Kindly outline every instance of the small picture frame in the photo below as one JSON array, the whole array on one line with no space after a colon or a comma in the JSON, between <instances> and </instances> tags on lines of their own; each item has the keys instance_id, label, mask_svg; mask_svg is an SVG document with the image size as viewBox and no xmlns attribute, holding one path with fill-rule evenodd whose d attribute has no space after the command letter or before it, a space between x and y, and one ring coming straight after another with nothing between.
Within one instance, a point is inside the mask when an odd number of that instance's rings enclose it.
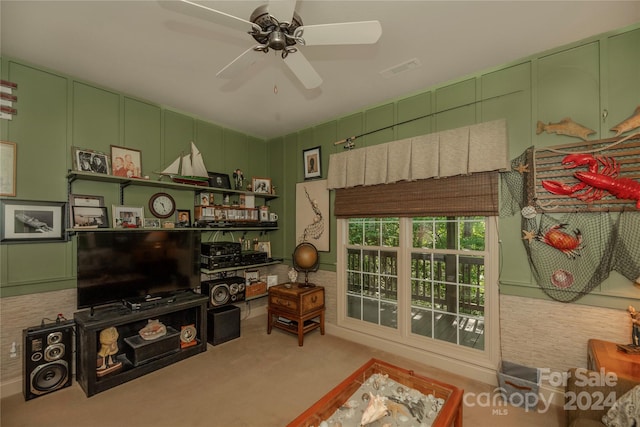
<instances>
[{"instance_id":1,"label":"small picture frame","mask_svg":"<svg viewBox=\"0 0 640 427\"><path fill-rule=\"evenodd\" d=\"M139 150L119 146L111 145L112 175L127 178L142 178L142 170L141 151Z\"/></svg>"},{"instance_id":2,"label":"small picture frame","mask_svg":"<svg viewBox=\"0 0 640 427\"><path fill-rule=\"evenodd\" d=\"M88 195L70 194L69 198L69 202L70 206L95 207L100 207L104 206L104 197L96 195Z\"/></svg>"},{"instance_id":3,"label":"small picture frame","mask_svg":"<svg viewBox=\"0 0 640 427\"><path fill-rule=\"evenodd\" d=\"M16 143L5 141L0 141L0 196L5 196L16 197L16 178L17 156L17 147Z\"/></svg>"},{"instance_id":4,"label":"small picture frame","mask_svg":"<svg viewBox=\"0 0 640 427\"><path fill-rule=\"evenodd\" d=\"M73 168L77 171L89 173L93 173L106 175L110 175L109 156L105 153L88 149L76 147L72 147Z\"/></svg>"},{"instance_id":5,"label":"small picture frame","mask_svg":"<svg viewBox=\"0 0 640 427\"><path fill-rule=\"evenodd\" d=\"M209 186L215 188L227 189L231 189L230 178L228 174L212 172L208 172L209 180Z\"/></svg>"},{"instance_id":6,"label":"small picture frame","mask_svg":"<svg viewBox=\"0 0 640 427\"><path fill-rule=\"evenodd\" d=\"M304 179L314 179L322 177L321 158L321 148L322 147L318 146L310 149L303 150L303 157Z\"/></svg>"},{"instance_id":7,"label":"small picture frame","mask_svg":"<svg viewBox=\"0 0 640 427\"><path fill-rule=\"evenodd\" d=\"M117 205L112 205L113 215L113 228L139 228L143 226L144 212L144 207L137 207Z\"/></svg>"},{"instance_id":8,"label":"small picture frame","mask_svg":"<svg viewBox=\"0 0 640 427\"><path fill-rule=\"evenodd\" d=\"M271 246L270 241L258 241L256 245L256 250L260 252L264 252L267 254L267 258L271 259Z\"/></svg>"},{"instance_id":9,"label":"small picture frame","mask_svg":"<svg viewBox=\"0 0 640 427\"><path fill-rule=\"evenodd\" d=\"M71 206L72 227L76 229L91 228L108 228L109 226L107 208L103 206Z\"/></svg>"},{"instance_id":10,"label":"small picture frame","mask_svg":"<svg viewBox=\"0 0 640 427\"><path fill-rule=\"evenodd\" d=\"M0 199L0 233L0 242L27 242L66 241L65 225L66 221L66 202L58 202Z\"/></svg>"},{"instance_id":11,"label":"small picture frame","mask_svg":"<svg viewBox=\"0 0 640 427\"><path fill-rule=\"evenodd\" d=\"M259 280L259 271L257 270L245 270L245 282L248 286L249 285L254 282L258 282Z\"/></svg>"},{"instance_id":12,"label":"small picture frame","mask_svg":"<svg viewBox=\"0 0 640 427\"><path fill-rule=\"evenodd\" d=\"M183 228L185 228L190 227L191 223L191 217L190 210L177 210L175 216L176 214L176 227Z\"/></svg>"},{"instance_id":13,"label":"small picture frame","mask_svg":"<svg viewBox=\"0 0 640 427\"><path fill-rule=\"evenodd\" d=\"M144 218L144 228L161 228L161 223L160 219L156 218Z\"/></svg>"},{"instance_id":14,"label":"small picture frame","mask_svg":"<svg viewBox=\"0 0 640 427\"><path fill-rule=\"evenodd\" d=\"M271 194L271 178L266 178L252 177L252 190L254 193L267 194Z\"/></svg>"}]
</instances>

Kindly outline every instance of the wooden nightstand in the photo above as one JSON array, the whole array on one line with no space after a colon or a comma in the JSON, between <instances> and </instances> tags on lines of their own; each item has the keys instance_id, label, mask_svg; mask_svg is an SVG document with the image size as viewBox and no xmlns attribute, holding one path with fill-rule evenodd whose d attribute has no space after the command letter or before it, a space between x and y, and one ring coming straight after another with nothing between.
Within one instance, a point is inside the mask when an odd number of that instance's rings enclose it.
<instances>
[{"instance_id":1,"label":"wooden nightstand","mask_svg":"<svg viewBox=\"0 0 640 427\"><path fill-rule=\"evenodd\" d=\"M292 284L289 289L283 284L270 287L268 293L268 334L270 334L273 327L281 329L298 335L298 342L299 346L303 346L303 338L304 334L319 327L322 335L324 335L324 317L325 313L324 298L324 289L322 286L308 287L301 287L297 284Z\"/></svg>"},{"instance_id":2,"label":"wooden nightstand","mask_svg":"<svg viewBox=\"0 0 640 427\"><path fill-rule=\"evenodd\" d=\"M622 377L633 381L640 382L640 355L630 354L624 352L618 349L616 343L591 338L588 342L588 369L598 371L602 368L607 372L612 372L616 373L618 377Z\"/></svg>"}]
</instances>

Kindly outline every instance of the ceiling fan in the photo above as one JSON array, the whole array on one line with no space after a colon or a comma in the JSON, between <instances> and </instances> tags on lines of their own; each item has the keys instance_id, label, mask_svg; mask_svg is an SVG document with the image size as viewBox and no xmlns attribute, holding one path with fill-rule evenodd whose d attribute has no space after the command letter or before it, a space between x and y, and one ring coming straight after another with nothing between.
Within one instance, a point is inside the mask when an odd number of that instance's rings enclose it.
<instances>
[{"instance_id":1,"label":"ceiling fan","mask_svg":"<svg viewBox=\"0 0 640 427\"><path fill-rule=\"evenodd\" d=\"M257 61L259 53L266 53L270 50L279 51L285 63L307 89L319 87L323 80L298 48L298 46L366 44L376 43L381 35L382 29L379 21L366 21L312 25L304 26L301 18L295 11L296 0L271 0L255 9L248 20L243 19L189 0L161 2L169 8L192 16L246 32L253 37L258 44L248 49L217 73L217 77L232 78L245 68Z\"/></svg>"}]
</instances>

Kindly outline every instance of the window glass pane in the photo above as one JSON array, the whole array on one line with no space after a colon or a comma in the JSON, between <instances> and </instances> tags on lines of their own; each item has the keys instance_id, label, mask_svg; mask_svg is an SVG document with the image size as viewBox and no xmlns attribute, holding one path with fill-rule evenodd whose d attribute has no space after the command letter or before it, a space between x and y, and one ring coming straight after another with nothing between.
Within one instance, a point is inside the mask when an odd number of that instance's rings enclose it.
<instances>
[{"instance_id":1,"label":"window glass pane","mask_svg":"<svg viewBox=\"0 0 640 427\"><path fill-rule=\"evenodd\" d=\"M353 245L362 245L363 241L363 219L350 219L348 225L348 244Z\"/></svg>"},{"instance_id":2,"label":"window glass pane","mask_svg":"<svg viewBox=\"0 0 640 427\"><path fill-rule=\"evenodd\" d=\"M435 236L434 225L433 221L427 219L419 218L415 218L413 221L413 234L412 238L413 242L413 248L433 248L435 240Z\"/></svg>"},{"instance_id":3,"label":"window glass pane","mask_svg":"<svg viewBox=\"0 0 640 427\"><path fill-rule=\"evenodd\" d=\"M399 223L398 218L388 218L383 220L381 224L382 236L382 240L380 244L382 246L395 247L399 246Z\"/></svg>"},{"instance_id":4,"label":"window glass pane","mask_svg":"<svg viewBox=\"0 0 640 427\"><path fill-rule=\"evenodd\" d=\"M456 247L450 247L448 244L448 231L447 226L448 228L449 223L445 221L438 221L434 224L435 230L435 249L453 249Z\"/></svg>"},{"instance_id":5,"label":"window glass pane","mask_svg":"<svg viewBox=\"0 0 640 427\"><path fill-rule=\"evenodd\" d=\"M433 325L432 318L432 311L415 308L413 308L411 315L411 329L412 333L420 335L426 337L431 338L433 337L433 333L432 329Z\"/></svg>"},{"instance_id":6,"label":"window glass pane","mask_svg":"<svg viewBox=\"0 0 640 427\"><path fill-rule=\"evenodd\" d=\"M356 319L361 320L362 312L361 307L362 299L348 294L347 299L347 316Z\"/></svg>"},{"instance_id":7,"label":"window glass pane","mask_svg":"<svg viewBox=\"0 0 640 427\"><path fill-rule=\"evenodd\" d=\"M457 335L457 316L453 314L435 313L435 319L434 338L444 341L453 343L457 343L458 338Z\"/></svg>"},{"instance_id":8,"label":"window glass pane","mask_svg":"<svg viewBox=\"0 0 640 427\"><path fill-rule=\"evenodd\" d=\"M366 219L364 223L364 239L363 244L369 246L380 246L380 224L378 220L374 219Z\"/></svg>"},{"instance_id":9,"label":"window glass pane","mask_svg":"<svg viewBox=\"0 0 640 427\"><path fill-rule=\"evenodd\" d=\"M380 313L378 300L368 299L370 298L363 298L363 311L362 320L372 323L379 324L379 317Z\"/></svg>"},{"instance_id":10,"label":"window glass pane","mask_svg":"<svg viewBox=\"0 0 640 427\"><path fill-rule=\"evenodd\" d=\"M393 328L397 328L397 304L382 301L380 304L380 325L389 327Z\"/></svg>"},{"instance_id":11,"label":"window glass pane","mask_svg":"<svg viewBox=\"0 0 640 427\"><path fill-rule=\"evenodd\" d=\"M461 222L459 229L460 249L467 250L484 251L485 247L485 223L484 219L471 219Z\"/></svg>"}]
</instances>

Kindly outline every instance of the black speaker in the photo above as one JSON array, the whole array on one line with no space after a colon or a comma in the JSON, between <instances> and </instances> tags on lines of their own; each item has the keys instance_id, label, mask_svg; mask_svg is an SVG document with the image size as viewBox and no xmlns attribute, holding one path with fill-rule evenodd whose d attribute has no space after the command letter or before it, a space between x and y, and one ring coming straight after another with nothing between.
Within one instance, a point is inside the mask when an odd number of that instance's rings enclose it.
<instances>
[{"instance_id":1,"label":"black speaker","mask_svg":"<svg viewBox=\"0 0 640 427\"><path fill-rule=\"evenodd\" d=\"M72 365L73 351L72 344L74 320L46 326L31 327L23 330L24 353L23 374L23 393L26 401L72 385Z\"/></svg>"},{"instance_id":2,"label":"black speaker","mask_svg":"<svg viewBox=\"0 0 640 427\"><path fill-rule=\"evenodd\" d=\"M229 277L205 281L201 282L201 294L209 296L209 307L218 307L246 300L245 299L245 278L234 276L233 277Z\"/></svg>"},{"instance_id":3,"label":"black speaker","mask_svg":"<svg viewBox=\"0 0 640 427\"><path fill-rule=\"evenodd\" d=\"M222 307L212 308L207 311L207 338L208 342L215 346L233 339L240 337L240 308L232 305L228 305Z\"/></svg>"}]
</instances>

